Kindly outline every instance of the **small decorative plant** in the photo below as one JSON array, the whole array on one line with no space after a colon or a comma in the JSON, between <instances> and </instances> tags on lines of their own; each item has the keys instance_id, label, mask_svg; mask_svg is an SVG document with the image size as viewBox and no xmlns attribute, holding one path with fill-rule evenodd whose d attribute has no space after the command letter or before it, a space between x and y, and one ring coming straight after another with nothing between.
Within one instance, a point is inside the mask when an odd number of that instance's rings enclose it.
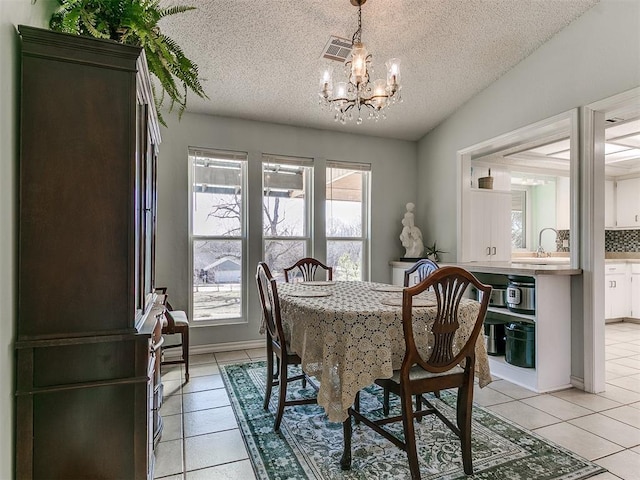
<instances>
[{"instance_id":1,"label":"small decorative plant","mask_svg":"<svg viewBox=\"0 0 640 480\"><path fill-rule=\"evenodd\" d=\"M442 253L448 253L446 252L438 249L436 245L436 242L434 242L433 245L427 246L426 247L425 251L426 257L434 261L439 261L439 254Z\"/></svg>"},{"instance_id":2,"label":"small decorative plant","mask_svg":"<svg viewBox=\"0 0 640 480\"><path fill-rule=\"evenodd\" d=\"M154 96L160 122L166 125L159 111L166 93L170 100L169 112L177 105L179 118L186 108L188 89L202 98L207 98L199 79L197 65L187 58L174 40L162 34L157 24L162 18L196 9L189 6L173 6L161 9L158 0L57 0L60 5L50 19L50 28L56 31L105 39L111 39L124 44L138 46L144 49L149 71L158 79L163 91L159 93L154 90Z\"/></svg>"}]
</instances>

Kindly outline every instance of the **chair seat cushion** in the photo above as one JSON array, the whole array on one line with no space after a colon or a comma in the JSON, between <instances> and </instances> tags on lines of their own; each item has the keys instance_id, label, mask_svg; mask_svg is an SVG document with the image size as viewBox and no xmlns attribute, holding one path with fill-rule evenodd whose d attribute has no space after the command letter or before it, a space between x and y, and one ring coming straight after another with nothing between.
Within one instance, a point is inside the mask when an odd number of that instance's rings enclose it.
<instances>
[{"instance_id":1,"label":"chair seat cushion","mask_svg":"<svg viewBox=\"0 0 640 480\"><path fill-rule=\"evenodd\" d=\"M438 373L429 372L425 370L418 366L414 366L410 371L410 380L417 380L421 379L441 377L451 375L464 373L464 369L459 366L455 366L455 367L447 371ZM394 370L393 375L389 380L395 383L400 383L400 370Z\"/></svg>"},{"instance_id":2,"label":"chair seat cushion","mask_svg":"<svg viewBox=\"0 0 640 480\"><path fill-rule=\"evenodd\" d=\"M172 311L168 312L174 320L176 327L180 326L184 327L188 327L189 323L188 318L185 312L177 310ZM166 317L166 312L162 319L162 328L166 327L168 325L168 321Z\"/></svg>"}]
</instances>

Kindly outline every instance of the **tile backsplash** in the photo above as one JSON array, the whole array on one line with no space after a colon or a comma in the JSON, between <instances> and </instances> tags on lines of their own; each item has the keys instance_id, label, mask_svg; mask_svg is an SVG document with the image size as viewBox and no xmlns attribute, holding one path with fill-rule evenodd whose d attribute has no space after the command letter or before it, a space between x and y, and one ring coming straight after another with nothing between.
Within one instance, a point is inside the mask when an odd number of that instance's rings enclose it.
<instances>
[{"instance_id":1,"label":"tile backsplash","mask_svg":"<svg viewBox=\"0 0 640 480\"><path fill-rule=\"evenodd\" d=\"M605 230L605 252L640 252L640 232L639 228L634 230Z\"/></svg>"},{"instance_id":2,"label":"tile backsplash","mask_svg":"<svg viewBox=\"0 0 640 480\"><path fill-rule=\"evenodd\" d=\"M570 233L569 229L564 230L558 230L556 241L556 252L570 252L569 241L570 238L569 233ZM563 246L565 240L567 247Z\"/></svg>"}]
</instances>

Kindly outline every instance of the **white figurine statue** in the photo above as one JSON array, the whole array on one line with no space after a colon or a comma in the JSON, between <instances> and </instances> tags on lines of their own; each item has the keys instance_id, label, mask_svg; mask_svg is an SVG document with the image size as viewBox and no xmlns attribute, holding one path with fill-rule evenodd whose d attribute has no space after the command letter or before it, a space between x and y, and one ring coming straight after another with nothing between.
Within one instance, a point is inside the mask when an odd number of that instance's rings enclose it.
<instances>
[{"instance_id":1,"label":"white figurine statue","mask_svg":"<svg viewBox=\"0 0 640 480\"><path fill-rule=\"evenodd\" d=\"M406 250L405 257L412 258L418 258L422 256L424 248L422 237L422 234L419 228L415 226L414 219L414 215L413 211L416 206L412 203L407 203L406 206L407 211L406 211L402 220L403 229L399 237L405 250Z\"/></svg>"}]
</instances>

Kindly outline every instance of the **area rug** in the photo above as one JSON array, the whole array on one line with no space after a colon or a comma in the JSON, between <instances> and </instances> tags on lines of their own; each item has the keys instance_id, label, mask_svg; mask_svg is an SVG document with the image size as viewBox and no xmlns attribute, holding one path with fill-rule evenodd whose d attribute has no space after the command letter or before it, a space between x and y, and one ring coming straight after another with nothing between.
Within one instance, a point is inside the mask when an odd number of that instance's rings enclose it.
<instances>
[{"instance_id":1,"label":"area rug","mask_svg":"<svg viewBox=\"0 0 640 480\"><path fill-rule=\"evenodd\" d=\"M316 405L305 405L286 408L279 434L273 431L276 407L277 387L273 393L269 412L263 409L266 372L266 362L255 362L243 364L221 366L221 372L258 479L278 480L381 479L409 479L410 475L405 453L364 425L354 425L352 445L352 470L342 472L339 465L343 442L342 424L328 422L323 409ZM422 480L482 479L503 480L577 480L586 478L606 470L550 442L479 406L474 404L472 434L474 476L468 477L463 473L459 439L438 419L432 415L424 418L416 430ZM382 391L373 385L361 393L361 410L376 415L382 415ZM432 399L451 419L455 418L455 393L442 391L441 400ZM288 389L288 397L304 397L314 395L312 388L303 389L300 382L293 382ZM398 403L392 394L392 409L398 410Z\"/></svg>"}]
</instances>

